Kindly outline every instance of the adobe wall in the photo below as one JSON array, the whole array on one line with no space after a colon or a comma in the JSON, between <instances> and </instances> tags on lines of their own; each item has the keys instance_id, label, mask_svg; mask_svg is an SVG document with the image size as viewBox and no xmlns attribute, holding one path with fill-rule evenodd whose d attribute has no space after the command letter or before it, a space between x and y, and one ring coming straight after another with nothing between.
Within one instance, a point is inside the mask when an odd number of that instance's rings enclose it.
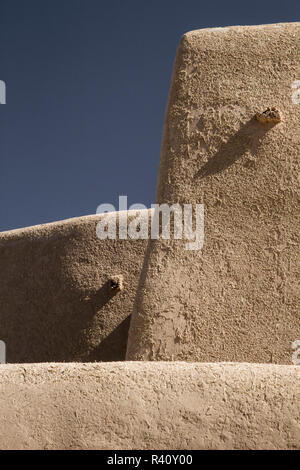
<instances>
[{"instance_id":1,"label":"adobe wall","mask_svg":"<svg viewBox=\"0 0 300 470\"><path fill-rule=\"evenodd\" d=\"M7 362L12 363L24 362L79 361L115 361L124 359L129 325L129 317L131 313L147 241L143 240L100 240L96 235L96 225L102 216L93 215L7 232L1 232L0 237L0 339L6 343ZM122 275L124 282L123 291L111 287L110 280L114 275ZM142 211L147 217L148 211Z\"/></svg>"},{"instance_id":2,"label":"adobe wall","mask_svg":"<svg viewBox=\"0 0 300 470\"><path fill-rule=\"evenodd\" d=\"M299 236L300 232L300 168L299 137L300 105L293 104L291 84L300 77L300 23L206 29L187 33L180 43L176 58L165 124L157 193L158 203L205 203L205 239L202 251L185 251L185 241L152 241L144 268L130 329L127 356L128 360L236 361L291 364L291 343L300 338L299 288L300 270ZM273 107L280 112L281 122L262 123L255 115Z\"/></svg>"},{"instance_id":3,"label":"adobe wall","mask_svg":"<svg viewBox=\"0 0 300 470\"><path fill-rule=\"evenodd\" d=\"M0 432L0 449L187 449L300 449L300 405L299 368L292 366L237 364L215 364L123 362L119 363L85 364L56 364L0 365L0 415L5 432Z\"/></svg>"}]
</instances>

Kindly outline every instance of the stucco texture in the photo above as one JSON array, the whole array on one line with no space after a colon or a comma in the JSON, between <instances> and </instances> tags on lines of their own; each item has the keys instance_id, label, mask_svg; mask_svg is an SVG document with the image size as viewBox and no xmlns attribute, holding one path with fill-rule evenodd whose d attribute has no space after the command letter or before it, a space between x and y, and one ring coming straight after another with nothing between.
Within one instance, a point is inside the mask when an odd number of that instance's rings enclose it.
<instances>
[{"instance_id":1,"label":"stucco texture","mask_svg":"<svg viewBox=\"0 0 300 470\"><path fill-rule=\"evenodd\" d=\"M0 365L0 418L1 424L0 449L253 449L300 449L300 405L299 368L295 366L236 364L216 364L120 362L96 364L48 364Z\"/></svg>"},{"instance_id":2,"label":"stucco texture","mask_svg":"<svg viewBox=\"0 0 300 470\"><path fill-rule=\"evenodd\" d=\"M104 216L96 215L0 233L0 340L6 343L8 364L0 364L0 449L300 449L300 367L292 364L292 342L300 339L299 285L300 273L300 178L299 129L300 105L293 104L291 83L300 78L300 23L209 29L189 32L182 38L176 57L165 123L157 191L158 203L205 204L205 234L203 250L186 251L186 240L100 240L96 235L96 225ZM143 216L148 217L151 211L143 211Z\"/></svg>"},{"instance_id":3,"label":"stucco texture","mask_svg":"<svg viewBox=\"0 0 300 470\"><path fill-rule=\"evenodd\" d=\"M292 83L299 78L300 50L300 23L208 29L189 32L182 38L176 57L165 123L156 200L160 203L203 203L205 208L204 245L201 251L186 251L184 240L160 240L151 242L142 274L129 333L127 360L236 361L291 364L291 343L300 337L299 285L300 273L300 176L299 130L300 106L292 101ZM274 115L280 114L281 121L263 122L255 117L270 108L276 108Z\"/></svg>"},{"instance_id":4,"label":"stucco texture","mask_svg":"<svg viewBox=\"0 0 300 470\"><path fill-rule=\"evenodd\" d=\"M126 348L130 315L132 311L140 271L142 267L147 240L100 240L96 234L96 227L101 218L114 217L115 213L106 216L94 215L0 233L0 339L6 343L7 362L12 363L24 362L107 361L124 360ZM113 276L123 276L123 290L113 289L110 283ZM126 212L117 213L117 223L119 214L124 217ZM148 211L142 213L147 217Z\"/></svg>"}]
</instances>

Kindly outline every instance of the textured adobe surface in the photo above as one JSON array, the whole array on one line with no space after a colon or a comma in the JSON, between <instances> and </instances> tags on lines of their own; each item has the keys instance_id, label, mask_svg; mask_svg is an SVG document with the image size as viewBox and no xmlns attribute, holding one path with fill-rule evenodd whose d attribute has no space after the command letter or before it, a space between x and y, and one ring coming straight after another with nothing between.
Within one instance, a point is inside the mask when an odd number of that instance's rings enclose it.
<instances>
[{"instance_id":1,"label":"textured adobe surface","mask_svg":"<svg viewBox=\"0 0 300 470\"><path fill-rule=\"evenodd\" d=\"M291 103L291 83L299 77L299 24L197 30L184 36L177 54L164 133L157 197L159 202L205 202L205 247L201 252L185 252L185 242L153 241L146 250L147 241L100 241L94 232L101 216L90 216L0 234L0 340L6 341L8 362L75 361L115 361L124 359L130 312L135 304L129 339L127 357L141 362L14 364L0 365L0 449L300 449L300 366L244 363L257 361L288 364L291 360L291 342L300 338L299 301L300 256L299 251L300 209L298 132L300 107ZM176 358L191 362L145 362Z\"/></svg>"},{"instance_id":2,"label":"textured adobe surface","mask_svg":"<svg viewBox=\"0 0 300 470\"><path fill-rule=\"evenodd\" d=\"M28 362L71 361L105 361L124 360L130 317L147 241L143 240L99 240L96 235L96 225L101 216L94 215L7 232L0 233L0 339L6 343L8 363ZM122 290L111 288L109 279L122 274L124 286Z\"/></svg>"},{"instance_id":3,"label":"textured adobe surface","mask_svg":"<svg viewBox=\"0 0 300 470\"><path fill-rule=\"evenodd\" d=\"M232 364L150 363L125 363L77 364L0 365L0 410L1 422L0 449L291 449L300 448L300 405L299 368L291 366Z\"/></svg>"},{"instance_id":4,"label":"textured adobe surface","mask_svg":"<svg viewBox=\"0 0 300 470\"><path fill-rule=\"evenodd\" d=\"M127 358L133 360L240 361L291 364L291 342L300 337L299 288L300 268L299 236L300 232L300 172L299 133L300 105L293 104L291 83L300 77L300 23L210 29L188 32L181 41L176 58L165 125L157 194L158 203L205 203L205 238L203 251L185 251L183 241L152 242L142 275L141 284L130 329ZM256 114L275 107L282 119L280 123L261 123L256 118Z\"/></svg>"}]
</instances>

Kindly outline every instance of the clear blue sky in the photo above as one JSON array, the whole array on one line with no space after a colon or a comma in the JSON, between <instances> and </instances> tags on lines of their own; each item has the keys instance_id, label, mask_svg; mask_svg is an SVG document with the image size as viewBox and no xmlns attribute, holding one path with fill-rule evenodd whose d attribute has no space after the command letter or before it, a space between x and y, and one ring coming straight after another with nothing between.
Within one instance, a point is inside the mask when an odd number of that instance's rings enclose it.
<instances>
[{"instance_id":1,"label":"clear blue sky","mask_svg":"<svg viewBox=\"0 0 300 470\"><path fill-rule=\"evenodd\" d=\"M206 27L300 21L300 0L289 1L261 0L244 1L188 0L0 0L0 79L7 83L7 104L0 107L0 231L94 213L98 205L105 202L117 205L118 195L127 194L129 204L140 202L148 206L154 202L163 123L174 57L180 37L187 31Z\"/></svg>"}]
</instances>

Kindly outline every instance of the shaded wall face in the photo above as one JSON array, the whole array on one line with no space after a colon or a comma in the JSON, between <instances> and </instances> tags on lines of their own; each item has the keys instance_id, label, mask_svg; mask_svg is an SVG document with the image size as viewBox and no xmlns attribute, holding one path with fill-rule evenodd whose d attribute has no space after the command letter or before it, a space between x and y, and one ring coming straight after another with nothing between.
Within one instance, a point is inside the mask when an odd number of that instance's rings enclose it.
<instances>
[{"instance_id":1,"label":"shaded wall face","mask_svg":"<svg viewBox=\"0 0 300 470\"><path fill-rule=\"evenodd\" d=\"M101 216L89 216L76 219L4 233L0 235L0 339L6 343L7 363L28 362L69 361L109 361L124 360L130 317L147 240L99 240L96 235L96 226ZM123 290L114 284L116 276L123 276Z\"/></svg>"},{"instance_id":2,"label":"shaded wall face","mask_svg":"<svg viewBox=\"0 0 300 470\"><path fill-rule=\"evenodd\" d=\"M299 289L300 267L299 235L300 231L299 139L300 105L294 102L292 85L300 76L300 24L282 24L256 27L238 27L195 31L184 36L177 52L165 126L157 194L158 202L205 203L205 237L203 250L194 252L186 251L182 241L162 242L169 249L162 252L162 243L152 241L143 276L143 282L130 328L127 359L171 359L209 361L237 361L291 363L292 352L291 343L300 337ZM279 123L264 123L256 119L256 113L261 113L275 106L283 120Z\"/></svg>"}]
</instances>

